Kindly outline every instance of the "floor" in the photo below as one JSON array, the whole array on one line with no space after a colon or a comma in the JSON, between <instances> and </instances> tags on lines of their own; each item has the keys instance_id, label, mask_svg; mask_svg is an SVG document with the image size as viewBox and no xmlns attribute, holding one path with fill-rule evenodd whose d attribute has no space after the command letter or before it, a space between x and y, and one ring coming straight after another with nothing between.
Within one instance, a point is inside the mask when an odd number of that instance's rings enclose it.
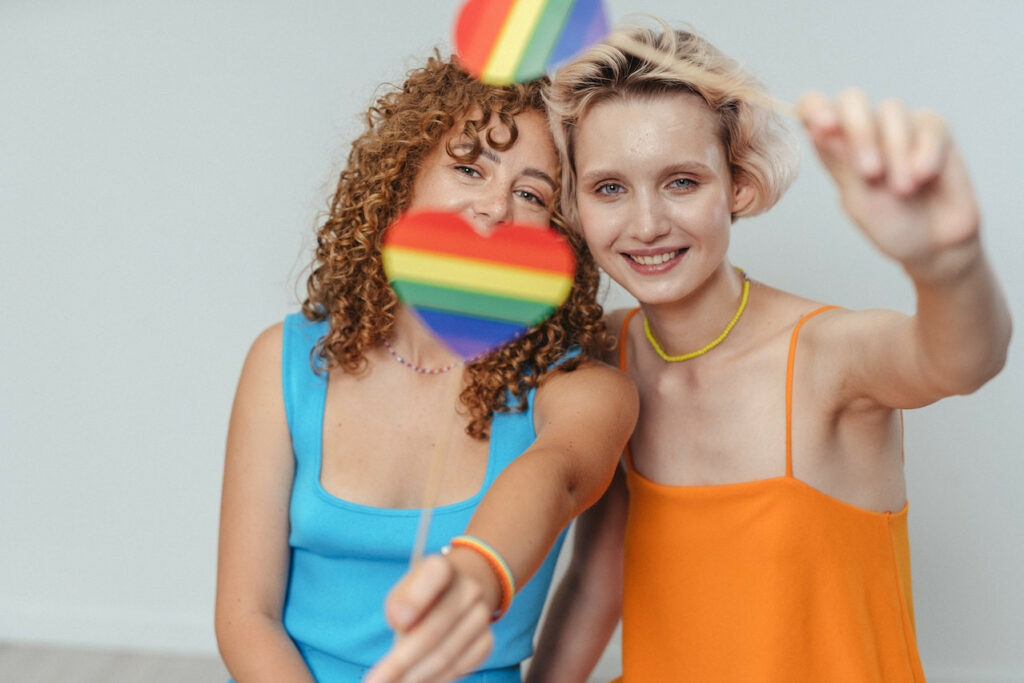
<instances>
[{"instance_id":1,"label":"floor","mask_svg":"<svg viewBox=\"0 0 1024 683\"><path fill-rule=\"evenodd\" d=\"M136 652L122 652L91 649L59 647L0 642L0 683L227 683L229 676L223 664L217 657L182 656ZM608 681L611 675L601 671L601 665L590 679L591 683Z\"/></svg>"},{"instance_id":2,"label":"floor","mask_svg":"<svg viewBox=\"0 0 1024 683\"><path fill-rule=\"evenodd\" d=\"M227 671L217 657L197 657L131 652L119 652L17 644L0 642L0 683L225 683L228 679Z\"/></svg>"}]
</instances>

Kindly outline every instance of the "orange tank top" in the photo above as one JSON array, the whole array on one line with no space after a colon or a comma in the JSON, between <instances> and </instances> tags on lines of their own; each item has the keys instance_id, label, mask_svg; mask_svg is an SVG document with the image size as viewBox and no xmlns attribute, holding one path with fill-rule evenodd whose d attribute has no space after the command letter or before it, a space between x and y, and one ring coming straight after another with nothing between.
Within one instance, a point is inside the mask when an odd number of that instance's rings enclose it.
<instances>
[{"instance_id":1,"label":"orange tank top","mask_svg":"<svg viewBox=\"0 0 1024 683\"><path fill-rule=\"evenodd\" d=\"M786 379L786 476L734 484L699 486L660 486L636 471L627 447L627 479L630 497L625 539L623 615L623 678L626 683L696 682L701 683L900 682L925 680L916 645L912 603L906 505L897 513L876 513L836 500L793 477L791 440L793 371L798 331L809 318L833 307L828 305L804 317L792 331ZM625 370L626 328L636 309L626 317L620 337L620 367Z\"/></svg>"}]
</instances>

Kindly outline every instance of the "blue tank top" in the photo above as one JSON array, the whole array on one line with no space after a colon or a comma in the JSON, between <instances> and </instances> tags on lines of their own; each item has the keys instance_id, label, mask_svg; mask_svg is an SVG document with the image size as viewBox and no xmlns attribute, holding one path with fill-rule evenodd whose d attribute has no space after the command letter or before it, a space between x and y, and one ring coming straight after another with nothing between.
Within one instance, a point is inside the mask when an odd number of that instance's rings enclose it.
<instances>
[{"instance_id":1,"label":"blue tank top","mask_svg":"<svg viewBox=\"0 0 1024 683\"><path fill-rule=\"evenodd\" d=\"M322 436L327 377L311 368L311 350L328 329L327 322L310 322L298 313L287 316L284 323L282 368L284 401L295 459L295 473L290 505L290 530L291 564L283 616L284 625L319 683L356 682L393 646L393 633L385 621L383 607L388 590L406 573L421 510L377 508L349 502L329 494L320 483ZM477 683L520 682L519 662L531 656L533 637L566 530L562 531L541 567L517 595L508 613L493 626L494 649L479 671L463 679ZM527 411L493 414L487 469L481 490L470 499L435 508L427 543L427 552L437 552L453 537L464 532L474 511L496 477L534 441L533 390L529 391Z\"/></svg>"}]
</instances>

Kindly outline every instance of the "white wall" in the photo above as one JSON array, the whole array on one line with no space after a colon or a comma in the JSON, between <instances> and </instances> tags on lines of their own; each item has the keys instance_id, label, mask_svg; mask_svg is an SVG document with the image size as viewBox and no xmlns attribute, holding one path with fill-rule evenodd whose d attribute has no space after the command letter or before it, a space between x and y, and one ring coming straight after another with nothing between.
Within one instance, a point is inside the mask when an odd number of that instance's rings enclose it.
<instances>
[{"instance_id":1,"label":"white wall","mask_svg":"<svg viewBox=\"0 0 1024 683\"><path fill-rule=\"evenodd\" d=\"M246 348L258 331L294 308L317 214L377 82L398 79L436 44L446 42L457 1L394 0L375 4L333 0L177 2L4 0L0 13L0 638L199 652L215 650L211 623L220 471L225 428L235 382ZM1021 37L1024 2L989 0L968 6L952 0L848 3L735 0L686 5L665 0L621 0L610 3L614 17L641 10L693 23L727 52L743 59L784 99L812 86L831 92L855 83L879 97L897 95L945 113L955 130L985 208L987 245L1021 324L1024 202L1018 160L1024 150ZM1007 369L974 397L950 400L906 417L916 604L922 656L933 681L1017 681L1024 677L1024 529L1021 335L1017 334ZM773 213L736 226L733 258L756 279L852 308L883 306L910 310L912 293L897 268L876 255L836 209L833 190L807 154L801 179ZM628 302L615 290L611 305Z\"/></svg>"}]
</instances>

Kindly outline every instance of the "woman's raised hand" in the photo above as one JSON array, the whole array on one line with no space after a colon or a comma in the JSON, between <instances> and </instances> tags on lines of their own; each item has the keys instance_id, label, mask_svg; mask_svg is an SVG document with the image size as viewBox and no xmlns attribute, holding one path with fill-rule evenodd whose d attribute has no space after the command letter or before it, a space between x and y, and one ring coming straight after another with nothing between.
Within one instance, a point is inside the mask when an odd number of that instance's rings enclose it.
<instances>
[{"instance_id":1,"label":"woman's raised hand","mask_svg":"<svg viewBox=\"0 0 1024 683\"><path fill-rule=\"evenodd\" d=\"M910 273L928 279L952 276L962 267L967 250L957 249L975 243L980 223L979 209L964 166L943 118L928 110L911 110L901 101L889 98L875 108L862 90L848 89L833 100L818 92L807 93L798 103L798 113L823 163L836 182L844 209L882 252L901 262Z\"/></svg>"}]
</instances>

